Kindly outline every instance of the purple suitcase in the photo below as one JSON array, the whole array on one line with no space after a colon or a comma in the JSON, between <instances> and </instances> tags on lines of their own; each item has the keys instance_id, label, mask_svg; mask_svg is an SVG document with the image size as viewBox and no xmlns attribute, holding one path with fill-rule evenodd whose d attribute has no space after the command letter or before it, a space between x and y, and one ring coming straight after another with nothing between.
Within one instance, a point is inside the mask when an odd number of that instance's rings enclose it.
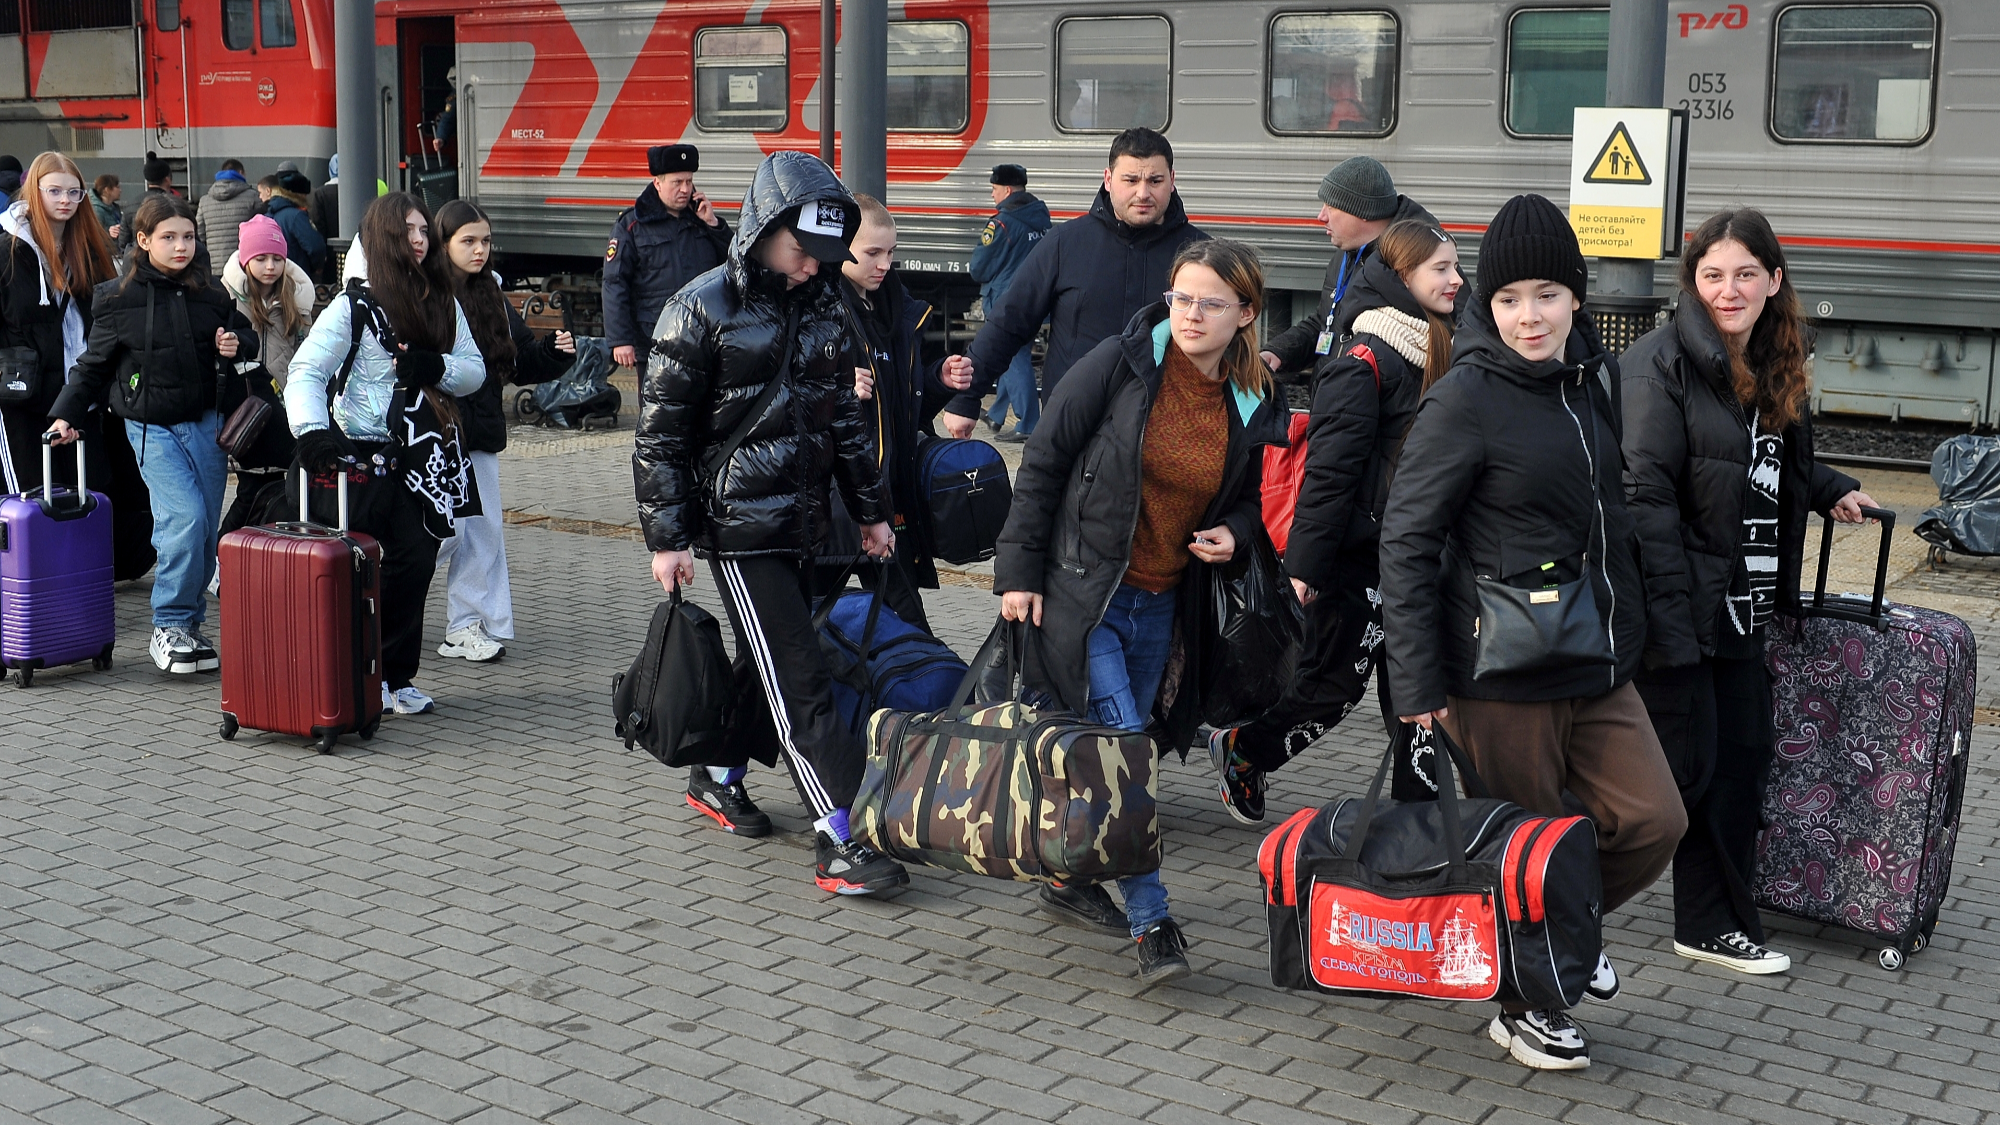
<instances>
[{"instance_id":1,"label":"purple suitcase","mask_svg":"<svg viewBox=\"0 0 2000 1125\"><path fill-rule=\"evenodd\" d=\"M53 453L45 435L43 449L44 487L0 498L0 668L19 669L21 687L30 686L36 669L90 660L98 669L109 668L116 629L113 588L113 536L111 504L103 494L88 491L84 474L82 444L78 443L78 491L48 486Z\"/></svg>"},{"instance_id":2,"label":"purple suitcase","mask_svg":"<svg viewBox=\"0 0 2000 1125\"><path fill-rule=\"evenodd\" d=\"M1759 906L1881 938L1880 965L1892 971L1928 942L1948 888L1965 782L1975 694L1975 644L1966 623L1950 614L1883 601L1894 514L1867 508L1883 525L1874 597L1824 594L1833 523L1823 536L1817 590L1800 618L1780 616L1771 625L1766 655L1772 672L1776 749L1768 779L1753 890Z\"/></svg>"}]
</instances>

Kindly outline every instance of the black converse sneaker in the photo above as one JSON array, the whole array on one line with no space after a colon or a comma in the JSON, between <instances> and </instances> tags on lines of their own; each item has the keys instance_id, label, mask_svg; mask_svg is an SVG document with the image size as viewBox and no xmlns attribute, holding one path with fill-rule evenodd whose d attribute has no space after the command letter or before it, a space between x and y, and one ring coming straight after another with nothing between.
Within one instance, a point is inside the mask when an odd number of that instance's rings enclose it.
<instances>
[{"instance_id":1,"label":"black converse sneaker","mask_svg":"<svg viewBox=\"0 0 2000 1125\"><path fill-rule=\"evenodd\" d=\"M1739 930L1693 944L1685 944L1678 940L1674 942L1674 951L1683 957L1716 964L1751 975L1765 975L1785 972L1792 966L1789 956L1753 941Z\"/></svg>"},{"instance_id":2,"label":"black converse sneaker","mask_svg":"<svg viewBox=\"0 0 2000 1125\"><path fill-rule=\"evenodd\" d=\"M909 881L907 873L900 864L857 842L838 841L824 831L816 833L817 860L815 881L820 890L843 895L873 894L906 885Z\"/></svg>"},{"instance_id":3,"label":"black converse sneaker","mask_svg":"<svg viewBox=\"0 0 2000 1125\"><path fill-rule=\"evenodd\" d=\"M1590 1066L1588 1043L1582 1028L1561 1009L1547 1009L1517 1014L1502 1013L1493 1019L1488 1029L1490 1038L1497 1044L1508 1050L1514 1059L1530 1068L1546 1070L1580 1070Z\"/></svg>"},{"instance_id":4,"label":"black converse sneaker","mask_svg":"<svg viewBox=\"0 0 2000 1125\"><path fill-rule=\"evenodd\" d=\"M686 800L688 806L709 817L727 832L747 837L762 837L770 834L772 827L769 817L754 804L741 780L725 784L715 782L705 767L696 766L691 769Z\"/></svg>"},{"instance_id":5,"label":"black converse sneaker","mask_svg":"<svg viewBox=\"0 0 2000 1125\"><path fill-rule=\"evenodd\" d=\"M1176 923L1170 918L1157 923L1137 939L1140 980L1148 984L1154 984L1188 975L1190 971L1184 952L1188 943Z\"/></svg>"},{"instance_id":6,"label":"black converse sneaker","mask_svg":"<svg viewBox=\"0 0 2000 1125\"><path fill-rule=\"evenodd\" d=\"M1602 1002L1613 1000L1620 992L1620 980L1607 955L1601 952L1595 969L1585 991L1588 998Z\"/></svg>"}]
</instances>

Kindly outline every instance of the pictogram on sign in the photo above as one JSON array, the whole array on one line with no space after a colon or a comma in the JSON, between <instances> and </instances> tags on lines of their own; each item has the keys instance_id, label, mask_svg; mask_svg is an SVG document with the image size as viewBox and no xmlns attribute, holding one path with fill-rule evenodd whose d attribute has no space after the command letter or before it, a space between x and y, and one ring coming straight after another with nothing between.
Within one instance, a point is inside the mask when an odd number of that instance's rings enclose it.
<instances>
[{"instance_id":1,"label":"pictogram on sign","mask_svg":"<svg viewBox=\"0 0 2000 1125\"><path fill-rule=\"evenodd\" d=\"M1650 185L1653 180L1624 122L1620 120L1614 128L1583 178L1584 183Z\"/></svg>"}]
</instances>

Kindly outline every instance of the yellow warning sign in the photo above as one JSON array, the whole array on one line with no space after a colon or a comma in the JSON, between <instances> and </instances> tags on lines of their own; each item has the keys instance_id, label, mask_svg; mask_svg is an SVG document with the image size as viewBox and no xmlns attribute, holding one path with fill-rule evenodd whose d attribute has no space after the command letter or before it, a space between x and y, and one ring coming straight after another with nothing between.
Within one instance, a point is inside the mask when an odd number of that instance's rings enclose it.
<instances>
[{"instance_id":1,"label":"yellow warning sign","mask_svg":"<svg viewBox=\"0 0 2000 1125\"><path fill-rule=\"evenodd\" d=\"M1653 181L1624 122L1619 121L1582 178L1584 183L1605 184L1650 185Z\"/></svg>"}]
</instances>

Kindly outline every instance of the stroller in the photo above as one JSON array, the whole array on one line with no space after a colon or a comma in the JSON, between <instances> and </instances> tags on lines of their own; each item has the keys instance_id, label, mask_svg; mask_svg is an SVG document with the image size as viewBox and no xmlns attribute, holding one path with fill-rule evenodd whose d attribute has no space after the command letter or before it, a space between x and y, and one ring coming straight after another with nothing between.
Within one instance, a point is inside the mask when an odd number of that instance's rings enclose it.
<instances>
[{"instance_id":1,"label":"stroller","mask_svg":"<svg viewBox=\"0 0 2000 1125\"><path fill-rule=\"evenodd\" d=\"M622 394L608 382L613 367L608 346L601 337L574 336L577 359L560 379L521 389L515 397L516 412L522 421L578 429L589 429L601 424L606 430L617 425L622 405Z\"/></svg>"},{"instance_id":2,"label":"stroller","mask_svg":"<svg viewBox=\"0 0 2000 1125\"><path fill-rule=\"evenodd\" d=\"M2000 437L1965 434L1948 439L1935 449L1930 473L1939 490L1939 504L1925 511L1915 526L1915 534L1929 542L1928 562L1933 570L1951 553L1988 558L2000 554Z\"/></svg>"}]
</instances>

